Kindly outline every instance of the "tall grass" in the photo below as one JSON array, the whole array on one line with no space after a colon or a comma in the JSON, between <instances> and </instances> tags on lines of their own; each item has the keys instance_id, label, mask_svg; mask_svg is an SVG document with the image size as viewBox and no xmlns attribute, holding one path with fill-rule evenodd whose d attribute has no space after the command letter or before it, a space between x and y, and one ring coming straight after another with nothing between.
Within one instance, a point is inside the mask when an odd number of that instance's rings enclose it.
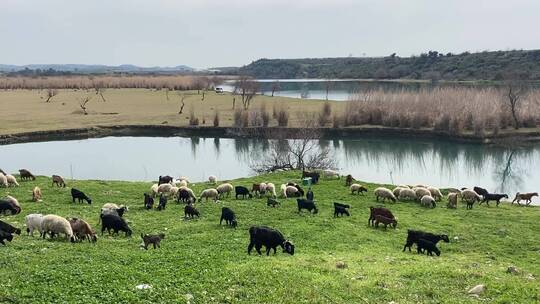
<instances>
[{"instance_id":1,"label":"tall grass","mask_svg":"<svg viewBox=\"0 0 540 304\"><path fill-rule=\"evenodd\" d=\"M465 131L471 131L478 135L483 135L485 131L497 132L501 129L509 127L512 123L511 114L508 108L504 89L492 88L479 89L473 88L437 88L432 90L384 92L380 90L356 95L347 102L341 122L346 126L369 125L377 125L391 127L420 129L421 128L430 128L455 134ZM523 127L535 127L540 125L540 94L539 90L532 90L522 97L521 106L517 114Z\"/></svg>"},{"instance_id":2,"label":"tall grass","mask_svg":"<svg viewBox=\"0 0 540 304\"><path fill-rule=\"evenodd\" d=\"M47 89L51 88L58 89L89 89L98 87L101 88L137 88L156 89L185 90L211 88L221 83L224 79L220 77L188 76L182 75L132 75L96 76L91 75L87 76L60 76L38 77L0 77L0 89Z\"/></svg>"}]
</instances>

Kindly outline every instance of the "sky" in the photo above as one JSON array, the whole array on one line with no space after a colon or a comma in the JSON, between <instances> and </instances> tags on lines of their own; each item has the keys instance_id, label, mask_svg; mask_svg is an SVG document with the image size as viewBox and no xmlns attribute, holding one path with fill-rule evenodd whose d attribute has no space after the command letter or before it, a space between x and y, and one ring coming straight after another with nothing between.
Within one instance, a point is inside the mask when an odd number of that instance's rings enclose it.
<instances>
[{"instance_id":1,"label":"sky","mask_svg":"<svg viewBox=\"0 0 540 304\"><path fill-rule=\"evenodd\" d=\"M260 58L298 58L362 56L386 56L395 52L400 56L416 55L429 50L458 53L465 51L524 49L540 49L540 0L451 0L447 1L427 0L224 0L219 1L203 0L174 1L170 0L0 0L0 64L50 64L54 63L105 64L109 65L132 64L143 66L174 66L183 64L198 68L245 65Z\"/></svg>"}]
</instances>

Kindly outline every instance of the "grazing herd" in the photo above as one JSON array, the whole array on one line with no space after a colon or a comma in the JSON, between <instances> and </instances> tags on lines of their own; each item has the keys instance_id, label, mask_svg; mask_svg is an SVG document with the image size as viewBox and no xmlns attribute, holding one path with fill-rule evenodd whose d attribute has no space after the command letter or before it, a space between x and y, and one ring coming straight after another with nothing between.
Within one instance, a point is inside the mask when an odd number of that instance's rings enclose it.
<instances>
[{"instance_id":1,"label":"grazing herd","mask_svg":"<svg viewBox=\"0 0 540 304\"><path fill-rule=\"evenodd\" d=\"M156 210L161 211L166 209L168 199L173 198L178 203L184 203L184 219L200 218L201 214L194 204L211 201L216 201L229 197L234 190L235 200L267 197L267 207L275 208L281 206L278 198L296 198L298 213L305 211L314 215L319 213L311 185L319 183L321 173L304 171L301 176L304 184L309 186L306 192L299 184L292 182L281 184L278 196L274 183L252 183L251 189L240 185L234 186L230 183L224 183L205 189L197 196L189 186L188 178L182 177L178 179L167 175L158 177L158 183L151 186L149 192L143 194L143 209L152 210L157 202ZM53 238L60 236L71 242L86 240L91 243L97 243L97 234L88 222L80 218L66 218L52 214L30 214L25 217L26 228L28 235L33 236L36 229L42 238ZM435 208L438 202L443 201L443 194L438 188L422 185L400 185L391 190L385 187L378 187L373 192L376 202L417 201L421 207ZM295 246L278 230L269 227L256 225L249 228L249 236L248 255L254 247L259 255L264 245L267 256L273 248L274 254L278 246L290 255L294 254ZM457 209L459 197L466 205L466 209L472 209L475 202L489 206L490 201L495 202L498 207L502 199L509 199L507 194L491 193L480 187L471 188L448 189L447 209ZM99 224L101 224L101 236L106 230L108 234L117 235L121 232L128 238L133 232L123 215L129 210L127 206L105 203L99 214ZM404 251L416 244L418 253L438 256L442 253L436 244L441 241L449 242L448 235L408 229ZM368 226L376 228L383 226L385 230L389 227L396 229L399 221L388 208L371 206L369 210ZM16 198L8 196L0 200L0 214L18 215L22 209ZM20 234L22 230L0 220L0 243L5 245L5 240L13 241L13 234ZM222 207L219 225L224 223L234 229L239 225L236 214L230 207ZM155 249L159 247L166 234L141 234L142 246L146 250L150 244ZM353 195L363 195L369 191L365 186L357 183L351 175L346 175L345 184ZM71 188L71 202L92 204L92 199L81 190ZM351 216L350 205L334 201L334 218ZM20 186L15 177L0 170L0 185L4 187L15 187ZM525 201L528 206L534 197L539 195L535 193L517 193L512 203ZM21 181L32 181L37 178L29 171L22 168L19 172ZM52 186L64 188L67 184L60 175L52 175ZM32 202L41 202L43 194L40 188L35 186L32 192ZM326 170L321 172L325 178L340 178L336 171ZM214 175L208 178L210 184L217 185L217 179Z\"/></svg>"}]
</instances>

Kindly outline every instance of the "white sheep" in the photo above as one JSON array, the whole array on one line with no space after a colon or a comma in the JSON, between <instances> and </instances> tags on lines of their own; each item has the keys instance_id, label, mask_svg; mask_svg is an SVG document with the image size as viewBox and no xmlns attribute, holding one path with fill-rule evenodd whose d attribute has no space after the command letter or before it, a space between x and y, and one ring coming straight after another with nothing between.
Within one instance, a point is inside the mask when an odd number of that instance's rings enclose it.
<instances>
[{"instance_id":1,"label":"white sheep","mask_svg":"<svg viewBox=\"0 0 540 304\"><path fill-rule=\"evenodd\" d=\"M405 188L398 186L399 187L395 187L392 192L393 192L394 196L399 197L400 192L402 189L406 189Z\"/></svg>"},{"instance_id":2,"label":"white sheep","mask_svg":"<svg viewBox=\"0 0 540 304\"><path fill-rule=\"evenodd\" d=\"M8 185L9 186L19 186L19 185L16 179L13 175L7 174L6 177Z\"/></svg>"},{"instance_id":3,"label":"white sheep","mask_svg":"<svg viewBox=\"0 0 540 304\"><path fill-rule=\"evenodd\" d=\"M120 208L117 204L113 203L106 203L102 206L102 210L106 209L110 209L110 210L114 209L118 209Z\"/></svg>"},{"instance_id":4,"label":"white sheep","mask_svg":"<svg viewBox=\"0 0 540 304\"><path fill-rule=\"evenodd\" d=\"M41 226L43 215L41 214L30 214L25 217L25 220L27 228L27 230L26 228L28 234L32 236L33 236L33 231L37 229L40 234L41 237L42 233Z\"/></svg>"},{"instance_id":5,"label":"white sheep","mask_svg":"<svg viewBox=\"0 0 540 304\"><path fill-rule=\"evenodd\" d=\"M175 180L174 182L173 180L173 185L179 188L179 187L186 186L186 188L188 184L186 180Z\"/></svg>"},{"instance_id":6,"label":"white sheep","mask_svg":"<svg viewBox=\"0 0 540 304\"><path fill-rule=\"evenodd\" d=\"M207 203L208 199L208 198L212 198L215 201L217 201L219 194L217 190L212 188L208 189L206 189L202 191L199 198L199 202L201 202L203 198L207 199L205 200Z\"/></svg>"},{"instance_id":7,"label":"white sheep","mask_svg":"<svg viewBox=\"0 0 540 304\"><path fill-rule=\"evenodd\" d=\"M367 192L367 188L359 184L353 183L355 184L351 184L350 189L352 194L354 194L356 192L358 194L362 194L363 192Z\"/></svg>"},{"instance_id":8,"label":"white sheep","mask_svg":"<svg viewBox=\"0 0 540 304\"><path fill-rule=\"evenodd\" d=\"M374 192L377 201L381 198L382 198L384 202L387 199L389 199L393 201L394 202L396 202L396 198L391 190L384 187L379 187L374 190Z\"/></svg>"},{"instance_id":9,"label":"white sheep","mask_svg":"<svg viewBox=\"0 0 540 304\"><path fill-rule=\"evenodd\" d=\"M155 197L157 195L159 186L158 184L153 184L150 188L152 198L153 197Z\"/></svg>"},{"instance_id":10,"label":"white sheep","mask_svg":"<svg viewBox=\"0 0 540 304\"><path fill-rule=\"evenodd\" d=\"M226 183L219 185L216 189L218 192L220 197L222 197L225 193L227 197L229 197L231 190L232 192L234 188L232 184L228 183Z\"/></svg>"},{"instance_id":11,"label":"white sheep","mask_svg":"<svg viewBox=\"0 0 540 304\"><path fill-rule=\"evenodd\" d=\"M4 174L0 173L0 186L4 187L8 187L9 186L6 176Z\"/></svg>"},{"instance_id":12,"label":"white sheep","mask_svg":"<svg viewBox=\"0 0 540 304\"><path fill-rule=\"evenodd\" d=\"M71 242L75 242L75 238L70 224L68 220L55 214L44 215L41 225L41 230L43 238L45 238L47 233L52 237L57 234L64 234Z\"/></svg>"},{"instance_id":13,"label":"white sheep","mask_svg":"<svg viewBox=\"0 0 540 304\"><path fill-rule=\"evenodd\" d=\"M272 183L266 183L266 192L271 194L272 198L276 198L276 192L275 185Z\"/></svg>"},{"instance_id":14,"label":"white sheep","mask_svg":"<svg viewBox=\"0 0 540 304\"><path fill-rule=\"evenodd\" d=\"M193 199L196 199L196 197L193 190L189 188L186 186L181 186L183 187L179 187L179 191L182 190L184 190L188 192Z\"/></svg>"},{"instance_id":15,"label":"white sheep","mask_svg":"<svg viewBox=\"0 0 540 304\"><path fill-rule=\"evenodd\" d=\"M398 187L411 189L410 188L409 186L404 184L399 184L401 185L398 185Z\"/></svg>"},{"instance_id":16,"label":"white sheep","mask_svg":"<svg viewBox=\"0 0 540 304\"><path fill-rule=\"evenodd\" d=\"M7 196L4 200L11 202L11 204L16 206L20 209L22 208L20 204L17 199L9 195L7 195Z\"/></svg>"},{"instance_id":17,"label":"white sheep","mask_svg":"<svg viewBox=\"0 0 540 304\"><path fill-rule=\"evenodd\" d=\"M157 193L163 193L168 194L171 190L173 186L171 184L165 183L167 184L162 184L158 186Z\"/></svg>"},{"instance_id":18,"label":"white sheep","mask_svg":"<svg viewBox=\"0 0 540 304\"><path fill-rule=\"evenodd\" d=\"M333 170L324 170L323 172L323 176L326 178L339 178L340 176L338 172Z\"/></svg>"},{"instance_id":19,"label":"white sheep","mask_svg":"<svg viewBox=\"0 0 540 304\"><path fill-rule=\"evenodd\" d=\"M266 193L267 189L268 188L267 183L259 183L259 196L262 193Z\"/></svg>"},{"instance_id":20,"label":"white sheep","mask_svg":"<svg viewBox=\"0 0 540 304\"><path fill-rule=\"evenodd\" d=\"M36 202L41 201L42 194L41 189L37 186L33 188L32 195L32 201Z\"/></svg>"},{"instance_id":21,"label":"white sheep","mask_svg":"<svg viewBox=\"0 0 540 304\"><path fill-rule=\"evenodd\" d=\"M431 196L431 192L426 188L422 187L416 187L411 190L415 191L416 196L419 201L423 196L427 195Z\"/></svg>"},{"instance_id":22,"label":"white sheep","mask_svg":"<svg viewBox=\"0 0 540 304\"><path fill-rule=\"evenodd\" d=\"M428 195L424 195L420 200L421 206L425 207L429 207L434 208L435 206L435 200L432 196Z\"/></svg>"},{"instance_id":23,"label":"white sheep","mask_svg":"<svg viewBox=\"0 0 540 304\"><path fill-rule=\"evenodd\" d=\"M441 192L438 188L430 186L427 189L430 191L431 195L434 199L439 201L441 200L443 196Z\"/></svg>"},{"instance_id":24,"label":"white sheep","mask_svg":"<svg viewBox=\"0 0 540 304\"><path fill-rule=\"evenodd\" d=\"M452 209L456 209L457 207L457 200L459 193L458 193L453 192L448 194L448 201L447 208Z\"/></svg>"},{"instance_id":25,"label":"white sheep","mask_svg":"<svg viewBox=\"0 0 540 304\"><path fill-rule=\"evenodd\" d=\"M287 185L285 184L281 184L280 189L280 197L285 198L287 197L286 191Z\"/></svg>"},{"instance_id":26,"label":"white sheep","mask_svg":"<svg viewBox=\"0 0 540 304\"><path fill-rule=\"evenodd\" d=\"M292 186L286 186L285 193L287 198L297 196L297 194L299 191L296 187Z\"/></svg>"},{"instance_id":27,"label":"white sheep","mask_svg":"<svg viewBox=\"0 0 540 304\"><path fill-rule=\"evenodd\" d=\"M171 189L169 193L170 193L170 196L174 196L172 197L176 196L180 188L175 186L174 186L172 187L171 188Z\"/></svg>"},{"instance_id":28,"label":"white sheep","mask_svg":"<svg viewBox=\"0 0 540 304\"><path fill-rule=\"evenodd\" d=\"M482 197L472 190L466 189L461 192L462 200L465 200L466 202L473 203L476 201L481 201Z\"/></svg>"},{"instance_id":29,"label":"white sheep","mask_svg":"<svg viewBox=\"0 0 540 304\"><path fill-rule=\"evenodd\" d=\"M208 179L210 183L215 184L217 181L217 177L213 175L210 175Z\"/></svg>"},{"instance_id":30,"label":"white sheep","mask_svg":"<svg viewBox=\"0 0 540 304\"><path fill-rule=\"evenodd\" d=\"M416 194L412 189L408 188L402 188L398 196L399 200L403 201L406 200L416 200Z\"/></svg>"}]
</instances>

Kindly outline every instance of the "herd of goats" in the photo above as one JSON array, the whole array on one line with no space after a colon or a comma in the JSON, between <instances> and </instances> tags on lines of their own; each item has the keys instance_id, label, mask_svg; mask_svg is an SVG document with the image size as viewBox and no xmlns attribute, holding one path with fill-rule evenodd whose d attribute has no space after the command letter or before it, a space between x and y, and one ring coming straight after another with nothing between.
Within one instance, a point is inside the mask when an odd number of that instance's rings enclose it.
<instances>
[{"instance_id":1,"label":"herd of goats","mask_svg":"<svg viewBox=\"0 0 540 304\"><path fill-rule=\"evenodd\" d=\"M156 210L165 210L168 199L174 198L178 203L185 202L184 213L186 219L199 217L200 213L195 206L196 202L211 199L215 201L234 192L236 199L256 196L267 197L267 206L274 207L280 204L278 198L297 198L298 213L304 210L314 214L318 213L313 191L309 188L307 192L298 184L293 182L281 185L278 192L274 183L253 183L251 190L243 186L234 186L229 183L223 183L215 187L203 190L198 197L188 186L188 178L182 177L177 179L170 176L160 176L157 184L152 185L149 193L144 193L144 208L153 209L157 199ZM33 235L34 230L38 230L42 238L64 235L72 242L86 240L93 242L97 241L96 233L87 222L79 218L66 218L56 215L29 214L25 217L26 229L29 235ZM442 201L443 195L438 188L424 185L399 185L392 190L384 187L378 187L373 192L377 201L418 201L422 207L434 208L437 201ZM249 230L250 241L248 247L248 255L254 248L259 255L264 245L267 256L273 248L274 254L279 246L284 252L294 255L294 244L285 238L279 230L264 226L251 226ZM447 208L456 209L459 197L466 204L466 208L471 210L475 202L488 204L493 201L499 206L501 199L509 199L507 194L491 193L479 186L472 189L447 189ZM101 225L101 235L105 232L116 234L122 232L131 237L132 231L123 216L128 209L127 206L105 203L101 209L99 221ZM439 241L449 242L448 235L415 230L407 230L407 238L403 250L410 249L416 243L418 253L423 253L440 255L440 250L436 247ZM398 221L389 209L382 207L370 207L369 225L376 227L384 225L385 230L389 225L395 229ZM17 199L9 195L0 200L0 214L18 214L23 210ZM307 185L316 184L320 181L321 173L326 177L340 177L336 171L326 170L321 172L302 172L302 179ZM0 220L0 243L5 245L5 240L12 241L14 234L20 234L22 230ZM144 250L150 245L155 249L160 247L160 241L166 237L164 233L158 234L141 234ZM236 228L237 224L236 215L232 209L223 206L220 221L220 226L224 220L227 225ZM367 188L355 182L351 175L346 175L345 182L352 194L362 194L368 192ZM0 169L0 187L15 187L19 185L15 176L6 173ZM92 203L92 199L82 191L71 187L71 201ZM334 217L349 216L350 205L334 202ZM520 205L523 200L528 206L538 193L517 193L513 201ZM35 180L35 176L28 170L20 169L20 181ZM52 175L52 186L67 187L61 176ZM41 201L42 195L41 189L36 186L32 192L32 200L36 202ZM209 176L209 183L216 184L217 180L215 176Z\"/></svg>"}]
</instances>

